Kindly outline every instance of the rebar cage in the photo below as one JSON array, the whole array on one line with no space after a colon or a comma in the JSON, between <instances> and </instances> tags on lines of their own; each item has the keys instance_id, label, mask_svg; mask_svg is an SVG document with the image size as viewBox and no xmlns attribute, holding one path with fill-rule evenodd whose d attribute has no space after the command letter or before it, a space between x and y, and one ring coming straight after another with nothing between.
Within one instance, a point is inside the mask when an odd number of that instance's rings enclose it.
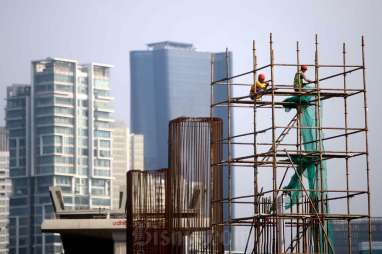
<instances>
[{"instance_id":1,"label":"rebar cage","mask_svg":"<svg viewBox=\"0 0 382 254\"><path fill-rule=\"evenodd\" d=\"M314 70L314 80L303 89L294 89L293 74L299 73L301 65L299 41L296 45L296 61L292 63L276 63L272 35L270 33L269 54L269 64L258 67L255 43L253 41L253 64L251 71L217 80L211 74L211 94L218 87L226 87L228 97L217 102L211 95L211 116L220 108L227 108L224 119L228 119L228 133L219 141L228 157L215 164L227 169L228 173L223 175L223 183L227 185L228 194L218 202L228 205L227 217L224 218L223 225L228 236L226 246L229 251L233 250L233 231L242 230L246 235L241 251L245 253L335 253L335 243L331 234L331 222L342 221L347 224L347 253L352 253L351 234L351 222L358 219L369 219L369 247L371 252L370 197L370 170L368 156L368 137L364 37L361 44L361 64L351 65L347 63L346 44L342 44L342 53L339 57L341 64L320 64L319 59L319 47L317 34L314 45L314 62L305 65ZM250 99L249 90L256 81L256 75L260 72L267 73L269 77L267 90L259 91L259 98ZM232 122L234 112L240 116L245 116L240 119L239 133L233 133ZM244 192L234 191L233 181L243 185ZM290 71L290 82L276 80ZM244 172L247 178L234 179L235 172ZM325 117L327 109L322 106L331 108L328 114L332 117ZM213 56L211 62L211 70L215 69ZM245 93L239 94L236 89L240 89ZM244 188L249 182L252 188ZM240 81L247 77L247 82Z\"/></svg>"},{"instance_id":2,"label":"rebar cage","mask_svg":"<svg viewBox=\"0 0 382 254\"><path fill-rule=\"evenodd\" d=\"M218 118L178 118L171 121L169 125L169 168L160 170L132 171L127 172L127 253L223 253L222 226L223 210L219 202L213 203L213 200L220 200L222 192L222 171L217 163L221 160L222 154L221 144L217 141L222 138L222 120Z\"/></svg>"}]
</instances>

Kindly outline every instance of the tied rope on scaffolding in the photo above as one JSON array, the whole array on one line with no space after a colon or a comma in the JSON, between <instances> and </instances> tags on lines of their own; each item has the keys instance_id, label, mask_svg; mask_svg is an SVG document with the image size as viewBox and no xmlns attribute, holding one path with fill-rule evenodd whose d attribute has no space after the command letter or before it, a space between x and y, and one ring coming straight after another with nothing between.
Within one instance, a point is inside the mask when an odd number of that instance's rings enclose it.
<instances>
[{"instance_id":1,"label":"tied rope on scaffolding","mask_svg":"<svg viewBox=\"0 0 382 254\"><path fill-rule=\"evenodd\" d=\"M289 194L289 198L286 202L285 209L290 209L293 205L297 204L302 196L302 190L303 188L301 180L303 175L307 180L310 192L309 193L309 197L317 206L319 198L317 192L318 189L322 188L321 196L321 200L327 200L327 193L324 191L327 190L327 167L326 162L320 160L319 151L323 152L324 150L323 144L317 138L317 134L316 130L321 131L317 126L316 117L316 105L312 101L314 96L308 95L299 95L295 96L289 97L283 101L288 103L285 107L285 111L288 112L294 108L299 111L301 127L301 135L305 154L290 155L291 160L297 169L290 181L284 188L284 192ZM329 223L326 226L330 243L333 247L333 241L331 225ZM310 84L302 88L302 91L311 91L315 89L314 85ZM323 249L324 241L322 228L319 233L321 249ZM325 213L329 212L329 206L326 204L322 213ZM316 169L321 169L323 174L316 174ZM323 116L321 112L319 116ZM323 137L323 133L319 134Z\"/></svg>"}]
</instances>

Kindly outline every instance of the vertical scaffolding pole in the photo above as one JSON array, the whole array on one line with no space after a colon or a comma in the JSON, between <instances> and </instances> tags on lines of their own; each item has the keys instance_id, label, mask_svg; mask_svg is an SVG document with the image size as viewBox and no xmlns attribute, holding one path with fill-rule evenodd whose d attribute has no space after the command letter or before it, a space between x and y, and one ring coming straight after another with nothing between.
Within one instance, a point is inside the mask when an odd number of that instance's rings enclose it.
<instances>
[{"instance_id":1,"label":"vertical scaffolding pole","mask_svg":"<svg viewBox=\"0 0 382 254\"><path fill-rule=\"evenodd\" d=\"M345 150L347 156L348 154L349 150L348 121L348 100L347 102L348 97L344 95L344 111L345 143ZM346 186L346 192L347 214L349 217L350 213L350 205L349 178L349 159L346 155L345 162ZM343 88L345 95L347 91L347 84L346 63L346 45L347 44L343 43L342 51L343 69ZM348 233L347 237L348 243L347 241L348 251L350 253L352 253L352 240L351 221L349 218L347 221L347 227Z\"/></svg>"},{"instance_id":2,"label":"vertical scaffolding pole","mask_svg":"<svg viewBox=\"0 0 382 254\"><path fill-rule=\"evenodd\" d=\"M298 156L301 156L302 152L302 140L300 124L301 124L301 105L296 105L297 123L297 140L296 144L297 152ZM300 72L300 50L299 43L297 40L296 47L296 52L297 68L297 73ZM296 228L296 234L298 237L300 233L300 229L299 220L297 217ZM299 203L298 201L296 205L297 213L299 213ZM302 85L301 83L299 90L299 92L302 92ZM299 251L300 246L301 245L297 244L297 251ZM291 222L292 224L292 219Z\"/></svg>"},{"instance_id":3,"label":"vertical scaffolding pole","mask_svg":"<svg viewBox=\"0 0 382 254\"><path fill-rule=\"evenodd\" d=\"M210 103L211 101L210 110L210 117L213 117L214 113L214 107L212 106L215 102L214 93L214 68L215 68L214 64L215 58L215 54L212 53L211 55L210 68L211 69L210 72L211 77L210 78L211 83L210 88Z\"/></svg>"},{"instance_id":4,"label":"vertical scaffolding pole","mask_svg":"<svg viewBox=\"0 0 382 254\"><path fill-rule=\"evenodd\" d=\"M253 109L253 145L254 161L253 165L254 183L254 215L256 216L258 213L258 186L257 179L258 175L257 166L257 150L256 143L257 137L256 116L256 98L254 98ZM256 85L256 74L257 62L256 49L255 40L253 40L252 51L253 49L253 85ZM257 254L257 248L255 247L256 243L256 240L259 234L260 229L259 228L259 220L257 219L253 221L255 229L254 230L253 245L254 243L254 253ZM251 226L251 232L252 230L253 226L252 228ZM257 218L259 217L254 217ZM247 250L247 245L246 248Z\"/></svg>"},{"instance_id":5,"label":"vertical scaffolding pole","mask_svg":"<svg viewBox=\"0 0 382 254\"><path fill-rule=\"evenodd\" d=\"M228 169L228 233L229 241L228 245L229 253L233 252L232 251L232 175L231 162L232 158L231 153L231 102L231 79L229 79L230 74L229 73L229 63L228 48L226 48L225 56L226 74L227 89L228 103L228 130L227 137L228 147L227 145L228 166L227 171Z\"/></svg>"},{"instance_id":6,"label":"vertical scaffolding pole","mask_svg":"<svg viewBox=\"0 0 382 254\"><path fill-rule=\"evenodd\" d=\"M273 210L274 215L272 220L274 225L272 230L273 242L273 251L279 253L281 250L279 244L279 236L280 230L278 222L278 202L277 195L278 191L277 180L277 175L276 152L277 154L276 147L276 140L275 105L275 96L274 65L274 57L273 44L272 33L270 33L270 61L271 81L270 79L271 84L272 94L272 161L273 159L272 166L273 170L272 171L272 182L273 190L272 199L272 204L274 204L274 212Z\"/></svg>"},{"instance_id":7,"label":"vertical scaffolding pole","mask_svg":"<svg viewBox=\"0 0 382 254\"><path fill-rule=\"evenodd\" d=\"M328 231L326 218L324 217L327 210L326 199L326 190L324 190L323 179L323 146L321 132L322 134L321 119L321 93L320 89L319 68L319 55L318 40L318 36L316 33L315 38L315 80L316 86L315 88L317 92L316 103L315 108L316 106L315 112L316 110L315 116L316 120L315 122L316 142L316 148L319 152L319 164L317 165L317 169L319 173L319 183L320 205L320 212L322 217L323 225L326 229L326 233ZM324 232L320 232L320 244L321 252L325 252L328 250L327 245L328 247L329 236L326 237L326 240L324 240L323 233ZM322 231L325 229L320 229Z\"/></svg>"},{"instance_id":8,"label":"vertical scaffolding pole","mask_svg":"<svg viewBox=\"0 0 382 254\"><path fill-rule=\"evenodd\" d=\"M361 39L362 57L362 71L363 93L364 109L365 137L365 141L366 161L367 183L367 187L368 209L368 217L369 249L369 253L371 254L372 248L372 243L371 245L372 240L371 231L371 216L370 218L371 210L370 189L370 169L369 160L368 139L368 110L367 97L366 90L367 92L366 77L365 56L365 48L364 37L363 35Z\"/></svg>"},{"instance_id":9,"label":"vertical scaffolding pole","mask_svg":"<svg viewBox=\"0 0 382 254\"><path fill-rule=\"evenodd\" d=\"M245 254L248 249L249 242L253 231L253 253L257 254L256 242L260 231L258 223L259 221L257 216L258 212L258 194L257 171L257 160L256 137L257 134L256 129L256 98L254 98L253 103L253 159L254 157L253 166L253 185L254 183L253 190L253 202L254 210L253 208L254 216L249 232L244 251ZM253 68L252 66L253 81L252 85L256 86L256 76L257 60L256 53L255 40L253 40L252 44L252 48Z\"/></svg>"}]
</instances>

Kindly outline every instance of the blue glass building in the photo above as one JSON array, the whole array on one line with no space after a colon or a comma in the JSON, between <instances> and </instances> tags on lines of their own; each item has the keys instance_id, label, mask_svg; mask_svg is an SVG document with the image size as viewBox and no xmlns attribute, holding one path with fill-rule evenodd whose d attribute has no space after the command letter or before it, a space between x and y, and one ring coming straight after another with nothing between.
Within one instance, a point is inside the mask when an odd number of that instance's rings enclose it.
<instances>
[{"instance_id":1,"label":"blue glass building","mask_svg":"<svg viewBox=\"0 0 382 254\"><path fill-rule=\"evenodd\" d=\"M231 74L231 53L227 58L225 52L220 53L202 52L196 51L192 44L165 41L161 42L148 44L148 50L139 50L130 52L131 94L131 132L143 134L145 138L144 165L145 169L151 169L166 168L168 159L168 126L169 120L182 116L192 116L196 117L209 116L211 95L210 87L211 77L211 58L213 54L215 61L214 80L226 77L227 70ZM222 98L226 96L227 87L214 91L215 98ZM226 127L228 122L224 118L225 125Z\"/></svg>"}]
</instances>

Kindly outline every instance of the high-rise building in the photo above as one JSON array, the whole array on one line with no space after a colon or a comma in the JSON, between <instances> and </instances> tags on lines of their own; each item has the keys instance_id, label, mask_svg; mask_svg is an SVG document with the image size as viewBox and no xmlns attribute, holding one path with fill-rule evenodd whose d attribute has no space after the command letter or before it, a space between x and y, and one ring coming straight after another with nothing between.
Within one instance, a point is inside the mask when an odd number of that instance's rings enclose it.
<instances>
[{"instance_id":1,"label":"high-rise building","mask_svg":"<svg viewBox=\"0 0 382 254\"><path fill-rule=\"evenodd\" d=\"M200 52L196 50L192 44L165 41L161 42L148 44L148 50L139 50L130 52L131 96L131 128L133 133L140 133L144 135L144 150L145 169L156 169L168 167L167 161L168 157L168 128L169 120L182 116L197 117L210 116L211 86L211 59L214 55L214 79L220 79L231 73L231 54L221 53ZM227 87L222 85L220 89L213 92L216 99L226 97ZM225 120L225 128L228 126Z\"/></svg>"},{"instance_id":2,"label":"high-rise building","mask_svg":"<svg viewBox=\"0 0 382 254\"><path fill-rule=\"evenodd\" d=\"M10 192L9 169L9 160L8 139L6 130L4 127L0 127L0 254L7 254L9 245L9 198Z\"/></svg>"},{"instance_id":3,"label":"high-rise building","mask_svg":"<svg viewBox=\"0 0 382 254\"><path fill-rule=\"evenodd\" d=\"M10 176L12 183L12 189L10 199L9 222L9 235L10 239L9 250L10 253L30 253L29 249L31 241L31 234L32 230L30 227L33 220L32 216L32 202L30 199L31 185L32 179L29 172L31 169L31 150L30 152L31 143L31 86L18 84L7 88L6 124L9 136L9 148L10 156L9 160Z\"/></svg>"},{"instance_id":4,"label":"high-rise building","mask_svg":"<svg viewBox=\"0 0 382 254\"><path fill-rule=\"evenodd\" d=\"M113 177L112 184L113 192L112 203L112 207L116 209L119 207L120 193L121 189L126 189L126 172L131 169L143 170L143 135L132 134L123 122L113 122L113 128L112 153L113 159L112 166L113 170L112 177Z\"/></svg>"},{"instance_id":5,"label":"high-rise building","mask_svg":"<svg viewBox=\"0 0 382 254\"><path fill-rule=\"evenodd\" d=\"M360 219L358 220L351 220L351 253L354 254L369 253L369 236L368 219ZM332 224L332 237L335 249L335 253L349 253L348 238L348 226L347 222L341 221L334 221ZM382 217L375 217L371 219L371 226L372 248L373 249L372 253L382 253Z\"/></svg>"},{"instance_id":6,"label":"high-rise building","mask_svg":"<svg viewBox=\"0 0 382 254\"><path fill-rule=\"evenodd\" d=\"M19 254L28 253L61 253L62 248L59 236L51 234L42 234L40 228L42 220L52 215L52 208L48 190L49 186L60 186L63 192L64 205L69 209L96 208L111 208L111 127L110 84L110 66L102 64L80 65L77 61L54 58L46 59L32 62L32 86L26 86L14 85L8 88L7 95L6 121L9 132L10 150L10 174L12 182L12 193L10 205L11 226L10 245L10 252Z\"/></svg>"}]
</instances>

